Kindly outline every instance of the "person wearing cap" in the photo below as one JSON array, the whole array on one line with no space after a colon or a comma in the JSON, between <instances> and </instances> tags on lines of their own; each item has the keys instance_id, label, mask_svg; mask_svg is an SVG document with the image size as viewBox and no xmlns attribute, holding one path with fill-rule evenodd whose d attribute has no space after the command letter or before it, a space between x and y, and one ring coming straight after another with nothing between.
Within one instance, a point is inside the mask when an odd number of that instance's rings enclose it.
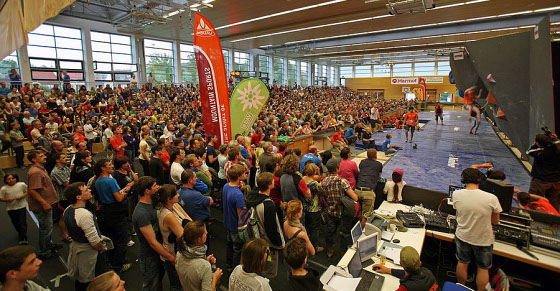
<instances>
[{"instance_id":1,"label":"person wearing cap","mask_svg":"<svg viewBox=\"0 0 560 291\"><path fill-rule=\"evenodd\" d=\"M428 269L422 266L418 252L412 246L405 246L400 253L400 262L404 270L398 269L392 269L380 264L375 264L371 267L379 273L389 274L400 279L400 285L397 291L432 291L439 290L438 284L432 272Z\"/></svg>"},{"instance_id":2,"label":"person wearing cap","mask_svg":"<svg viewBox=\"0 0 560 291\"><path fill-rule=\"evenodd\" d=\"M393 171L392 176L392 180L388 180L385 185L383 192L387 195L387 201L391 202L398 203L402 201L402 192L404 187L406 183L402 178L404 174L402 170L397 168Z\"/></svg>"}]
</instances>

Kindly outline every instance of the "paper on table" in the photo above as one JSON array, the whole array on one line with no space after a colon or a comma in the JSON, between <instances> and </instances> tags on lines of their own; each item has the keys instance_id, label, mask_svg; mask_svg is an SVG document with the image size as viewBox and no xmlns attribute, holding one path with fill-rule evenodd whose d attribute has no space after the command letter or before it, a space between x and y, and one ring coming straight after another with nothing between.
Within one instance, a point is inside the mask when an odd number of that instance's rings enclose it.
<instances>
[{"instance_id":1,"label":"paper on table","mask_svg":"<svg viewBox=\"0 0 560 291\"><path fill-rule=\"evenodd\" d=\"M339 291L355 291L355 290L359 283L361 279L362 278L349 278L338 275L334 275L329 281L327 285Z\"/></svg>"},{"instance_id":2,"label":"paper on table","mask_svg":"<svg viewBox=\"0 0 560 291\"><path fill-rule=\"evenodd\" d=\"M400 253L401 249L397 248L388 247L386 248L385 249L385 256L393 261L395 264L400 265Z\"/></svg>"}]
</instances>

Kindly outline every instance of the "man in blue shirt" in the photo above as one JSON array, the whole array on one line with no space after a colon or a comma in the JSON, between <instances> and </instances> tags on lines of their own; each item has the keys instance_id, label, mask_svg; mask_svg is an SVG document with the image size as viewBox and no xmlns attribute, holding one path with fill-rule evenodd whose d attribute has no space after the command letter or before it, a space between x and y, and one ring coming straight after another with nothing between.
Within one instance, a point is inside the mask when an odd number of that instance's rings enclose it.
<instances>
[{"instance_id":1,"label":"man in blue shirt","mask_svg":"<svg viewBox=\"0 0 560 291\"><path fill-rule=\"evenodd\" d=\"M7 87L7 86L5 82L1 82L0 85L0 95L5 96L3 97L7 97L8 94L12 91L11 88Z\"/></svg>"},{"instance_id":2,"label":"man in blue shirt","mask_svg":"<svg viewBox=\"0 0 560 291\"><path fill-rule=\"evenodd\" d=\"M300 161L299 166L299 172L302 174L306 163L308 160L312 160L314 164L315 164L321 169L322 162L318 156L318 150L316 146L312 144L309 148L309 153L305 154Z\"/></svg>"},{"instance_id":3,"label":"man in blue shirt","mask_svg":"<svg viewBox=\"0 0 560 291\"><path fill-rule=\"evenodd\" d=\"M348 142L348 144L353 144L357 141L358 137L354 130L354 126L351 126L346 132L344 137L345 137Z\"/></svg>"},{"instance_id":4,"label":"man in blue shirt","mask_svg":"<svg viewBox=\"0 0 560 291\"><path fill-rule=\"evenodd\" d=\"M200 192L193 189L197 182L197 178L195 174L192 170L184 170L181 176L182 187L178 190L179 198L178 202L189 216L195 221L207 221L211 216L209 206L213 204L212 198L203 195Z\"/></svg>"},{"instance_id":5,"label":"man in blue shirt","mask_svg":"<svg viewBox=\"0 0 560 291\"><path fill-rule=\"evenodd\" d=\"M123 272L131 268L131 264L125 264L126 256L126 250L128 239L128 206L126 198L133 184L128 184L125 188L121 189L116 180L110 176L114 171L114 166L109 159L100 159L94 166L94 171L97 177L95 184L95 190L103 207L102 212L99 218L99 224L102 234L108 237L113 241L114 249L107 251L110 268L118 272Z\"/></svg>"},{"instance_id":6,"label":"man in blue shirt","mask_svg":"<svg viewBox=\"0 0 560 291\"><path fill-rule=\"evenodd\" d=\"M385 152L386 155L388 155L396 153L397 149L397 146L393 145L390 145L392 136L391 134L387 134L385 139L382 145L382 151Z\"/></svg>"},{"instance_id":7,"label":"man in blue shirt","mask_svg":"<svg viewBox=\"0 0 560 291\"><path fill-rule=\"evenodd\" d=\"M246 179L246 175L245 168L239 164L235 164L229 168L227 175L230 181L230 182L224 185L222 198L224 215L224 225L227 230L226 253L226 267L230 274L235 266L239 265L241 256L241 251L243 246L243 242L238 235L238 218L245 205L243 194L239 188L242 181Z\"/></svg>"},{"instance_id":8,"label":"man in blue shirt","mask_svg":"<svg viewBox=\"0 0 560 291\"><path fill-rule=\"evenodd\" d=\"M208 193L209 195L209 187L205 183L200 180L196 174L198 171L197 167L200 165L198 163L201 161L197 158L195 154L190 154L185 158L185 162L186 169L190 170L194 172L196 177L197 177L196 183L193 187L193 189L199 192L204 194Z\"/></svg>"}]
</instances>

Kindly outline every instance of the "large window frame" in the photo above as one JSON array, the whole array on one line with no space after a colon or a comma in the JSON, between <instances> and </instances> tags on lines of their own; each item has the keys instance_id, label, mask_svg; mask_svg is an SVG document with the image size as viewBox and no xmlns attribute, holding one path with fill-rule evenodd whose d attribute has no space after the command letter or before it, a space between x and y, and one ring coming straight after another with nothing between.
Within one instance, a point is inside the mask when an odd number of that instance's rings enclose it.
<instances>
[{"instance_id":1,"label":"large window frame","mask_svg":"<svg viewBox=\"0 0 560 291\"><path fill-rule=\"evenodd\" d=\"M144 50L146 66L146 74L152 73L156 80L160 82L166 82L171 83L175 82L175 56L174 52L175 46L173 42L169 41L150 38L144 38Z\"/></svg>"},{"instance_id":2,"label":"large window frame","mask_svg":"<svg viewBox=\"0 0 560 291\"><path fill-rule=\"evenodd\" d=\"M416 62L418 63L414 63L414 76L433 76L437 73L435 72L436 66L436 62Z\"/></svg>"},{"instance_id":3,"label":"large window frame","mask_svg":"<svg viewBox=\"0 0 560 291\"><path fill-rule=\"evenodd\" d=\"M392 76L395 77L407 77L412 76L413 72L412 71L412 63L397 63L393 64L392 72Z\"/></svg>"},{"instance_id":4,"label":"large window frame","mask_svg":"<svg viewBox=\"0 0 560 291\"><path fill-rule=\"evenodd\" d=\"M222 53L223 53L225 67L226 73L226 75L229 75L230 71L230 61L229 63L230 55L229 50L225 49L222 49Z\"/></svg>"},{"instance_id":5,"label":"large window frame","mask_svg":"<svg viewBox=\"0 0 560 291\"><path fill-rule=\"evenodd\" d=\"M62 72L66 71L70 77L72 82L82 82L85 80L84 63L84 51L82 30L78 28L49 24L42 24L34 30L28 33L29 42L27 45L27 49L31 70L32 80L43 81L50 81L57 83L62 80Z\"/></svg>"},{"instance_id":6,"label":"large window frame","mask_svg":"<svg viewBox=\"0 0 560 291\"><path fill-rule=\"evenodd\" d=\"M297 83L297 61L295 60L291 60L291 59L287 61L288 67L288 85L291 86Z\"/></svg>"},{"instance_id":7,"label":"large window frame","mask_svg":"<svg viewBox=\"0 0 560 291\"><path fill-rule=\"evenodd\" d=\"M451 72L450 61L448 60L440 60L442 61L437 61L436 68L437 72L436 73L437 76L447 76Z\"/></svg>"},{"instance_id":8,"label":"large window frame","mask_svg":"<svg viewBox=\"0 0 560 291\"><path fill-rule=\"evenodd\" d=\"M284 84L284 58L279 57L275 57L273 58L274 68L274 79L278 85Z\"/></svg>"},{"instance_id":9,"label":"large window frame","mask_svg":"<svg viewBox=\"0 0 560 291\"><path fill-rule=\"evenodd\" d=\"M245 52L238 51L234 51L234 65L235 71L250 71L250 54Z\"/></svg>"},{"instance_id":10,"label":"large window frame","mask_svg":"<svg viewBox=\"0 0 560 291\"><path fill-rule=\"evenodd\" d=\"M382 64L378 65L373 65L373 77L391 77L391 66L387 64Z\"/></svg>"},{"instance_id":11,"label":"large window frame","mask_svg":"<svg viewBox=\"0 0 560 291\"><path fill-rule=\"evenodd\" d=\"M17 50L8 55L4 59L0 60L0 79L3 80L9 80L9 75L12 69L15 69L17 73L21 75L20 71L20 67L19 64L20 64Z\"/></svg>"},{"instance_id":12,"label":"large window frame","mask_svg":"<svg viewBox=\"0 0 560 291\"><path fill-rule=\"evenodd\" d=\"M181 73L181 79L182 83L199 84L198 71L194 49L194 47L192 44L180 43L179 48L180 46Z\"/></svg>"},{"instance_id":13,"label":"large window frame","mask_svg":"<svg viewBox=\"0 0 560 291\"><path fill-rule=\"evenodd\" d=\"M301 79L300 81L302 86L309 86L309 71L308 66L309 64L310 63L301 61L300 64L300 73Z\"/></svg>"},{"instance_id":14,"label":"large window frame","mask_svg":"<svg viewBox=\"0 0 560 291\"><path fill-rule=\"evenodd\" d=\"M132 42L132 37L129 35L110 33L99 31L91 31L91 36L92 56L93 60L95 81L97 85L102 84L125 83L129 82L130 78L138 71L134 61Z\"/></svg>"}]
</instances>

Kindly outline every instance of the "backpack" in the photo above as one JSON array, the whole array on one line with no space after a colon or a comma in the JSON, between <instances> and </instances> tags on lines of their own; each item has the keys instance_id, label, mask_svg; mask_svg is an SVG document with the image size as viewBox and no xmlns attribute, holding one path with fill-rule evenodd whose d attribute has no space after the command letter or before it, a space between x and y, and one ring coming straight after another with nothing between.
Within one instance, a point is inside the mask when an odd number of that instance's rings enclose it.
<instances>
[{"instance_id":1,"label":"backpack","mask_svg":"<svg viewBox=\"0 0 560 291\"><path fill-rule=\"evenodd\" d=\"M360 209L359 203L353 200L346 194L344 190L340 187L341 194L339 202L339 205L342 209L342 216L346 218L358 218Z\"/></svg>"},{"instance_id":2,"label":"backpack","mask_svg":"<svg viewBox=\"0 0 560 291\"><path fill-rule=\"evenodd\" d=\"M238 235L244 243L252 239L257 238L262 238L266 235L261 232L261 231L258 225L258 218L257 207L262 204L266 201L272 201L269 197L260 203L252 207L244 207L241 212L238 219ZM264 216L264 205L259 211L263 212L261 216Z\"/></svg>"}]
</instances>

